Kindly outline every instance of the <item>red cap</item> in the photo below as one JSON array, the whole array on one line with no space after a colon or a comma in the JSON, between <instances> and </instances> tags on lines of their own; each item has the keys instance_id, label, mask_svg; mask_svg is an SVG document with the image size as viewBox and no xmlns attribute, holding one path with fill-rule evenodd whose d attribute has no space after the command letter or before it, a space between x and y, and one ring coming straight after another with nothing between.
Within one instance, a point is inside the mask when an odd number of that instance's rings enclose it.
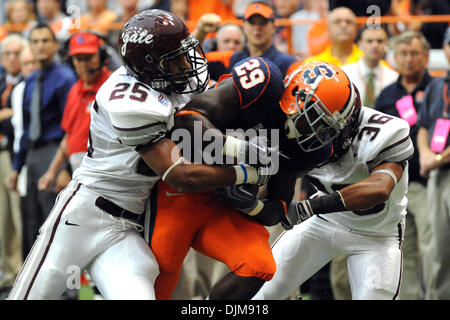
<instances>
[{"instance_id":1,"label":"red cap","mask_svg":"<svg viewBox=\"0 0 450 320\"><path fill-rule=\"evenodd\" d=\"M102 44L102 39L96 35L92 33L86 32L81 31L72 36L69 43L69 50L68 55L70 56L78 54L92 54L98 51Z\"/></svg>"},{"instance_id":2,"label":"red cap","mask_svg":"<svg viewBox=\"0 0 450 320\"><path fill-rule=\"evenodd\" d=\"M255 2L248 5L244 12L244 17L247 21L250 17L256 14L258 14L269 20L273 20L275 19L275 15L273 9L268 5L264 3L259 2Z\"/></svg>"}]
</instances>

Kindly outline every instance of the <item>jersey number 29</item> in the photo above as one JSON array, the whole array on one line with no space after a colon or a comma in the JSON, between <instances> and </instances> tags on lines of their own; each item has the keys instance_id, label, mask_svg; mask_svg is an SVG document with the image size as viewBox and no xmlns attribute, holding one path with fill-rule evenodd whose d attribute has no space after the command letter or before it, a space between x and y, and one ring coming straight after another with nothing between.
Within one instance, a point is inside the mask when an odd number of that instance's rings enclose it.
<instances>
[{"instance_id":1,"label":"jersey number 29","mask_svg":"<svg viewBox=\"0 0 450 320\"><path fill-rule=\"evenodd\" d=\"M249 89L259 84L264 82L265 78L264 71L259 68L260 64L259 59L251 59L234 68L237 76L239 76L239 80L241 85L244 89Z\"/></svg>"}]
</instances>

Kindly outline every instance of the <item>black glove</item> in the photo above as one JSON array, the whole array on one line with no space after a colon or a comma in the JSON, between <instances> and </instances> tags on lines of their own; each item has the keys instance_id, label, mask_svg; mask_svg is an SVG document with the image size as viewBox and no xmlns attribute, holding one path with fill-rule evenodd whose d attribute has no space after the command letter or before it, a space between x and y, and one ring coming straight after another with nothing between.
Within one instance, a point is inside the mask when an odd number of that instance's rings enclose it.
<instances>
[{"instance_id":1,"label":"black glove","mask_svg":"<svg viewBox=\"0 0 450 320\"><path fill-rule=\"evenodd\" d=\"M261 224L267 226L272 226L278 224L285 215L284 210L280 201L263 200L264 202L256 198L257 189L255 185L244 184L221 188L216 190L216 195L221 201L234 208L248 215L248 218Z\"/></svg>"},{"instance_id":2,"label":"black glove","mask_svg":"<svg viewBox=\"0 0 450 320\"><path fill-rule=\"evenodd\" d=\"M294 225L298 224L306 220L311 217L314 213L310 205L309 200L305 200L301 201L292 201L287 211L286 216L281 219L281 223L284 229L288 230L292 229Z\"/></svg>"},{"instance_id":3,"label":"black glove","mask_svg":"<svg viewBox=\"0 0 450 320\"><path fill-rule=\"evenodd\" d=\"M265 226L272 226L280 223L285 216L284 205L278 200L272 200L266 199L262 200L264 207L255 215L249 217L250 219L255 221Z\"/></svg>"},{"instance_id":4,"label":"black glove","mask_svg":"<svg viewBox=\"0 0 450 320\"><path fill-rule=\"evenodd\" d=\"M257 190L257 186L248 184L243 184L239 185L236 185L220 188L215 191L215 193L219 200L236 209L246 214L248 214L254 210L258 204L258 200L256 197Z\"/></svg>"}]
</instances>

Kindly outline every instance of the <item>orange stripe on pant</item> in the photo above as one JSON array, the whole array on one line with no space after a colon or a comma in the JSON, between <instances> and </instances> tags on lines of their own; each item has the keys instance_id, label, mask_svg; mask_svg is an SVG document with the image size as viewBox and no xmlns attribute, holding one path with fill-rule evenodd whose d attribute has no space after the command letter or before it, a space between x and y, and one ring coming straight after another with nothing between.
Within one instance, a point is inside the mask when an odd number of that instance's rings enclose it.
<instances>
[{"instance_id":1,"label":"orange stripe on pant","mask_svg":"<svg viewBox=\"0 0 450 320\"><path fill-rule=\"evenodd\" d=\"M156 257L160 268L160 273L155 282L155 293L157 299L170 299L177 283L184 259L191 246L199 252L224 263L237 275L245 277L257 277L268 281L273 277L276 268L269 244L269 234L265 227L249 219L241 213L219 202L213 192L193 194L180 194L165 183L158 183L157 214L151 241L152 250Z\"/></svg>"}]
</instances>

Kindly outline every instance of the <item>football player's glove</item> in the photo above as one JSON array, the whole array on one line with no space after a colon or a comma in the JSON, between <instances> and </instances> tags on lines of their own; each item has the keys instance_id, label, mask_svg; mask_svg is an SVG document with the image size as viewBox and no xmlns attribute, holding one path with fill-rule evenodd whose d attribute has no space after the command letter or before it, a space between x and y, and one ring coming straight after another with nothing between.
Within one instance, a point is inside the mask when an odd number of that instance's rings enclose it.
<instances>
[{"instance_id":1,"label":"football player's glove","mask_svg":"<svg viewBox=\"0 0 450 320\"><path fill-rule=\"evenodd\" d=\"M237 185L220 188L215 191L215 193L219 200L236 209L248 215L253 215L257 213L258 209L261 205L259 200L256 198L255 185L241 184L242 185Z\"/></svg>"},{"instance_id":2,"label":"football player's glove","mask_svg":"<svg viewBox=\"0 0 450 320\"><path fill-rule=\"evenodd\" d=\"M288 208L286 216L282 218L281 223L284 229L288 230L292 229L294 225L298 224L306 220L311 217L314 213L310 205L309 200L297 201L293 200Z\"/></svg>"}]
</instances>

